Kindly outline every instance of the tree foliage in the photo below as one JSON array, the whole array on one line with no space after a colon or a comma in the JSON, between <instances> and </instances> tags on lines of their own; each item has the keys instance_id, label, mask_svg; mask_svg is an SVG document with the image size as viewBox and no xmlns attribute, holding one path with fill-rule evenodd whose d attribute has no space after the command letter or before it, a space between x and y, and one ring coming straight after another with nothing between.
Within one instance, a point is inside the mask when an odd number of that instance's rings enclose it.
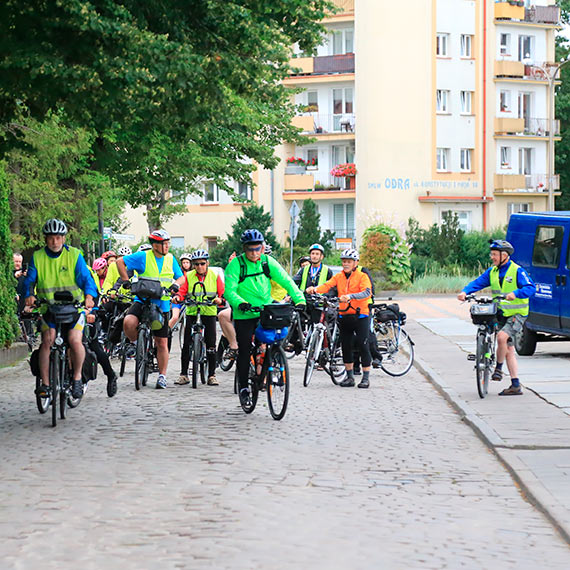
<instances>
[{"instance_id":1,"label":"tree foliage","mask_svg":"<svg viewBox=\"0 0 570 570\"><path fill-rule=\"evenodd\" d=\"M299 229L297 237L294 243L295 248L301 250L306 256L308 253L308 248L315 243L320 243L325 249L325 254L330 253L331 248L331 244L334 239L334 234L331 230L321 231L320 220L321 217L316 204L312 199L303 200L303 204L299 216Z\"/></svg>"}]
</instances>

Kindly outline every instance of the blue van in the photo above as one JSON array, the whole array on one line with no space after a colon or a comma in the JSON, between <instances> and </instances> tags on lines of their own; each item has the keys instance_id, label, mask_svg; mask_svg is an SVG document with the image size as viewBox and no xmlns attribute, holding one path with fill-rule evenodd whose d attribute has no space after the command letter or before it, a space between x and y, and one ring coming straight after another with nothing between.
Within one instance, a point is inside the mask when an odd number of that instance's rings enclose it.
<instances>
[{"instance_id":1,"label":"blue van","mask_svg":"<svg viewBox=\"0 0 570 570\"><path fill-rule=\"evenodd\" d=\"M537 292L530 300L530 310L524 331L515 346L520 355L533 355L538 341L570 340L570 211L560 212L528 213L519 213L511 215L508 226L506 238L515 248L513 260L527 270L537 287Z\"/></svg>"}]
</instances>

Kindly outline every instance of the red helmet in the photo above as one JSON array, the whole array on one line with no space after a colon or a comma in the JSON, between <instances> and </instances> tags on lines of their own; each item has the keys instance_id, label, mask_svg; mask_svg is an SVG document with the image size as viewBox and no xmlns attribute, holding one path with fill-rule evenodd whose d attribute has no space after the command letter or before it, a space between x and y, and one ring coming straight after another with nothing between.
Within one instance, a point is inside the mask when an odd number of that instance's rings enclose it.
<instances>
[{"instance_id":1,"label":"red helmet","mask_svg":"<svg viewBox=\"0 0 570 570\"><path fill-rule=\"evenodd\" d=\"M156 242L161 243L167 241L171 239L169 234L164 230L154 230L149 236L149 240L151 243Z\"/></svg>"},{"instance_id":2,"label":"red helmet","mask_svg":"<svg viewBox=\"0 0 570 570\"><path fill-rule=\"evenodd\" d=\"M110 250L105 252L104 252L101 257L105 260L106 260L110 257L117 257L117 255L114 251Z\"/></svg>"}]
</instances>

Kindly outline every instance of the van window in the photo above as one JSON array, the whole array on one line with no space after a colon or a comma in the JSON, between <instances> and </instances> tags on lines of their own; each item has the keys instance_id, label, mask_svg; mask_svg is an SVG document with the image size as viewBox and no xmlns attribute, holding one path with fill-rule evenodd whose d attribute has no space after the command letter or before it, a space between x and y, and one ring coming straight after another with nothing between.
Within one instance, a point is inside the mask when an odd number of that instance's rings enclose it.
<instances>
[{"instance_id":1,"label":"van window","mask_svg":"<svg viewBox=\"0 0 570 570\"><path fill-rule=\"evenodd\" d=\"M539 226L536 231L535 238L532 261L533 265L543 267L558 268L562 246L563 236L564 231L563 227L555 226Z\"/></svg>"}]
</instances>

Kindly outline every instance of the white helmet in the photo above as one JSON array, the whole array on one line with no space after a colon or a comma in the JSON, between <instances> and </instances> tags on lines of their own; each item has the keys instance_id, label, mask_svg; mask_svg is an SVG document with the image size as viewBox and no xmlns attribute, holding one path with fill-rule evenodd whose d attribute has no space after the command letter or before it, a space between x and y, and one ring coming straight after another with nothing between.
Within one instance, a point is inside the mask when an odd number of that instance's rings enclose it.
<instances>
[{"instance_id":1,"label":"white helmet","mask_svg":"<svg viewBox=\"0 0 570 570\"><path fill-rule=\"evenodd\" d=\"M117 252L119 256L131 255L132 254L132 250L130 247L126 246L121 246L123 247L119 248Z\"/></svg>"},{"instance_id":2,"label":"white helmet","mask_svg":"<svg viewBox=\"0 0 570 570\"><path fill-rule=\"evenodd\" d=\"M191 257L192 261L199 260L199 259L208 260L209 258L209 254L206 250L198 249L193 252Z\"/></svg>"},{"instance_id":3,"label":"white helmet","mask_svg":"<svg viewBox=\"0 0 570 570\"><path fill-rule=\"evenodd\" d=\"M141 244L138 249L137 252L146 251L152 249L152 247L150 244L146 243L142 244Z\"/></svg>"},{"instance_id":4,"label":"white helmet","mask_svg":"<svg viewBox=\"0 0 570 570\"><path fill-rule=\"evenodd\" d=\"M359 260L359 256L358 251L352 248L349 248L344 250L341 254L340 258L343 259L351 259L357 261Z\"/></svg>"},{"instance_id":5,"label":"white helmet","mask_svg":"<svg viewBox=\"0 0 570 570\"><path fill-rule=\"evenodd\" d=\"M191 261L192 259L192 254L188 253L183 253L180 257L180 261L185 260Z\"/></svg>"},{"instance_id":6,"label":"white helmet","mask_svg":"<svg viewBox=\"0 0 570 570\"><path fill-rule=\"evenodd\" d=\"M66 235L68 231L66 224L62 221L58 219L54 218L47 220L43 227L43 235Z\"/></svg>"},{"instance_id":7,"label":"white helmet","mask_svg":"<svg viewBox=\"0 0 570 570\"><path fill-rule=\"evenodd\" d=\"M264 253L267 255L271 255L272 253L272 247L270 243L265 242L265 249Z\"/></svg>"}]
</instances>

